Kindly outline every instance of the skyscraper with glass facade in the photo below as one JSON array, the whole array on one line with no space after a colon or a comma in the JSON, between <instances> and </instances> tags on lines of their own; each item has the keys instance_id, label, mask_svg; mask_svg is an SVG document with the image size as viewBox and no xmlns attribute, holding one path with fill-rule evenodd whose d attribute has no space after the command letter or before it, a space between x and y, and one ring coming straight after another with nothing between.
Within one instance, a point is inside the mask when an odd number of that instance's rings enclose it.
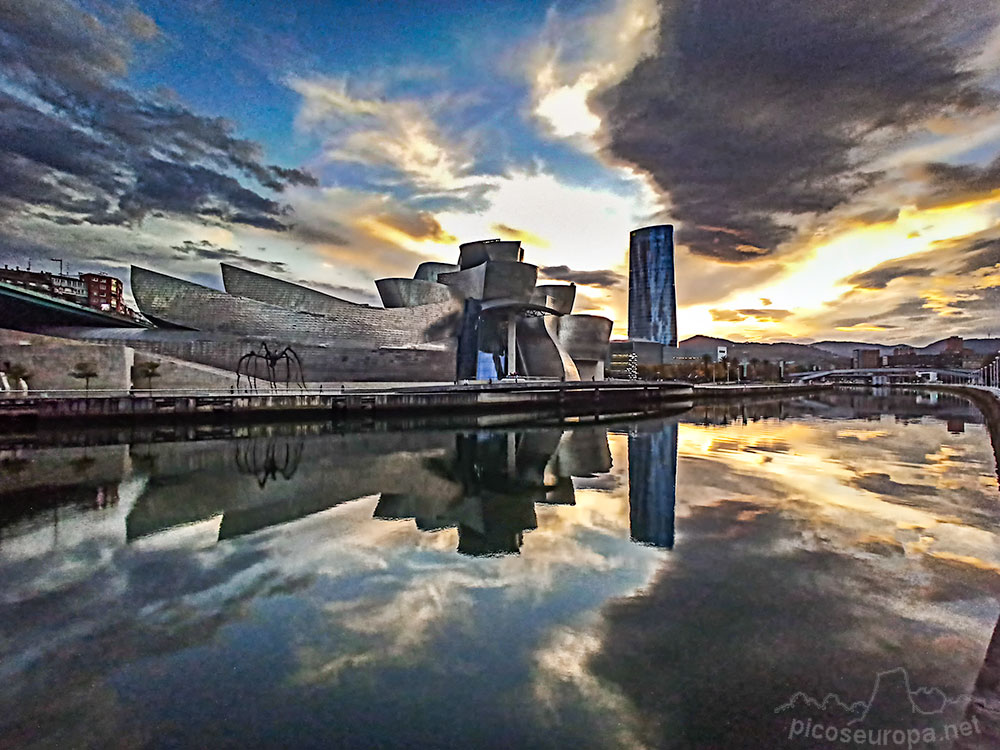
<instances>
[{"instance_id":1,"label":"skyscraper with glass facade","mask_svg":"<svg viewBox=\"0 0 1000 750\"><path fill-rule=\"evenodd\" d=\"M634 230L630 233L628 335L630 339L643 339L655 341L670 347L676 347L678 342L674 264L673 225L657 225Z\"/></svg>"}]
</instances>

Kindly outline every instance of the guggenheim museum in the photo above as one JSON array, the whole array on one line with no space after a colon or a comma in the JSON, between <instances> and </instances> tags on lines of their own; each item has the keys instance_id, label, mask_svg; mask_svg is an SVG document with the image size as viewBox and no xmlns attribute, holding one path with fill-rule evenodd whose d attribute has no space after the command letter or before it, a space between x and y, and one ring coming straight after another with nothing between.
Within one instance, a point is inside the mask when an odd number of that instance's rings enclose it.
<instances>
[{"instance_id":1,"label":"guggenheim museum","mask_svg":"<svg viewBox=\"0 0 1000 750\"><path fill-rule=\"evenodd\" d=\"M613 321L601 316L572 313L577 289L573 284L537 284L537 267L524 262L521 242L492 239L461 244L457 263L426 262L419 265L412 278L385 278L375 281L383 307L355 303L304 286L226 264L221 267L224 292L134 265L131 269L131 290L138 308L152 326L140 326L76 309L74 302L28 299L26 290L0 288L0 304L19 330L44 335L45 340L127 347L139 354L234 373L242 357L266 343L271 351L295 350L303 381L435 381L503 379L514 375L571 380L603 380Z\"/></svg>"}]
</instances>

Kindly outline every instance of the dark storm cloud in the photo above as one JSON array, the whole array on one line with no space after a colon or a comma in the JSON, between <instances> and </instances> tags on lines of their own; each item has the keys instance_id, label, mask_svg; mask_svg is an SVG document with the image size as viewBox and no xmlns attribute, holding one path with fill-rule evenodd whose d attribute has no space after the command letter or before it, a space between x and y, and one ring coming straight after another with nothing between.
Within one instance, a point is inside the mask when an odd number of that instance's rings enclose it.
<instances>
[{"instance_id":1,"label":"dark storm cloud","mask_svg":"<svg viewBox=\"0 0 1000 750\"><path fill-rule=\"evenodd\" d=\"M989 164L982 167L969 164L957 165L939 162L924 164L924 171L933 191L917 205L921 208L959 203L983 198L1000 188L1000 156Z\"/></svg>"},{"instance_id":2,"label":"dark storm cloud","mask_svg":"<svg viewBox=\"0 0 1000 750\"><path fill-rule=\"evenodd\" d=\"M852 220L859 223L867 225L883 223L894 223L898 218L900 213L899 208L877 208L853 216Z\"/></svg>"},{"instance_id":3,"label":"dark storm cloud","mask_svg":"<svg viewBox=\"0 0 1000 750\"><path fill-rule=\"evenodd\" d=\"M933 269L922 267L915 267L893 262L887 262L866 271L855 274L847 278L845 282L859 288L871 290L884 289L895 279L929 277L934 274Z\"/></svg>"},{"instance_id":4,"label":"dark storm cloud","mask_svg":"<svg viewBox=\"0 0 1000 750\"><path fill-rule=\"evenodd\" d=\"M345 228L339 223L327 217L320 217L316 216L297 223L291 228L291 232L296 238L308 243L326 244L341 247L347 247L352 244L346 236Z\"/></svg>"},{"instance_id":5,"label":"dark storm cloud","mask_svg":"<svg viewBox=\"0 0 1000 750\"><path fill-rule=\"evenodd\" d=\"M572 269L565 265L539 267L538 272L540 278L570 282L586 286L592 286L610 289L618 288L623 285L624 278L621 274L608 270L585 271Z\"/></svg>"},{"instance_id":6,"label":"dark storm cloud","mask_svg":"<svg viewBox=\"0 0 1000 750\"><path fill-rule=\"evenodd\" d=\"M265 164L258 144L233 136L233 125L225 120L197 115L164 94L140 97L119 85L131 59L133 43L157 37L155 23L136 11L116 11L101 5L97 16L66 0L0 0L0 164L4 177L0 184L0 208L7 213L29 213L61 223L132 225L151 213L213 217L221 221L277 230L286 229L287 208L240 181L235 174L277 193L289 185L316 185L316 179L304 171Z\"/></svg>"},{"instance_id":7,"label":"dark storm cloud","mask_svg":"<svg viewBox=\"0 0 1000 750\"><path fill-rule=\"evenodd\" d=\"M860 474L852 478L849 483L850 485L863 490L892 498L892 501L898 504L909 505L908 499L917 496L936 496L936 488L932 485L925 485L909 483L903 483L893 480L888 473L870 472Z\"/></svg>"},{"instance_id":8,"label":"dark storm cloud","mask_svg":"<svg viewBox=\"0 0 1000 750\"><path fill-rule=\"evenodd\" d=\"M379 222L402 232L415 239L428 239L440 242L457 242L456 238L445 231L435 217L430 213L423 211L413 211L399 210L392 212L387 212L376 217Z\"/></svg>"},{"instance_id":9,"label":"dark storm cloud","mask_svg":"<svg viewBox=\"0 0 1000 750\"><path fill-rule=\"evenodd\" d=\"M927 305L926 301L921 297L904 300L896 304L892 309L888 311L884 317L901 317L905 316L909 321L917 321L929 317L934 317L934 312Z\"/></svg>"},{"instance_id":10,"label":"dark storm cloud","mask_svg":"<svg viewBox=\"0 0 1000 750\"><path fill-rule=\"evenodd\" d=\"M722 322L741 322L751 317L763 322L777 322L785 319L794 314L789 310L770 308L746 308L737 310L715 309L710 310L713 321Z\"/></svg>"},{"instance_id":11,"label":"dark storm cloud","mask_svg":"<svg viewBox=\"0 0 1000 750\"><path fill-rule=\"evenodd\" d=\"M843 318L831 321L829 325L838 328L851 328L855 326L863 326L885 330L899 329L902 326L884 323L878 319L882 316L857 316L855 317Z\"/></svg>"},{"instance_id":12,"label":"dark storm cloud","mask_svg":"<svg viewBox=\"0 0 1000 750\"><path fill-rule=\"evenodd\" d=\"M771 253L796 232L789 217L821 214L845 203L881 177L871 166L870 138L894 136L931 115L976 109L985 101L968 63L978 42L996 21L996 4L980 0L963 3L961 9L926 0L873 3L868 0L754 0L750 2L664 0L660 36L654 54L640 62L622 82L595 97L607 131L609 155L645 169L671 198L673 214L682 222L677 238L697 253L729 260L748 260Z\"/></svg>"},{"instance_id":13,"label":"dark storm cloud","mask_svg":"<svg viewBox=\"0 0 1000 750\"><path fill-rule=\"evenodd\" d=\"M970 273L985 268L990 268L1000 264L1000 238L985 238L974 241L959 250L962 258L962 265L957 270L961 273Z\"/></svg>"},{"instance_id":14,"label":"dark storm cloud","mask_svg":"<svg viewBox=\"0 0 1000 750\"><path fill-rule=\"evenodd\" d=\"M198 242L188 240L171 248L174 252L174 258L179 260L196 259L208 261L232 263L243 266L247 266L276 273L282 273L287 270L287 266L284 262L268 261L247 257L235 250L218 246L208 240L202 240Z\"/></svg>"}]
</instances>

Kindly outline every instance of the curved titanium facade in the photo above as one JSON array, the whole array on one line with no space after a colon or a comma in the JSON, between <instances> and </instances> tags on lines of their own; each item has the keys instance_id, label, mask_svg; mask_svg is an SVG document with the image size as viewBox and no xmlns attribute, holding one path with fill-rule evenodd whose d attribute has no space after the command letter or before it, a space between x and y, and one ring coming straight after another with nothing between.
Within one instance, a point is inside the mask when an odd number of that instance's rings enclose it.
<instances>
[{"instance_id":1,"label":"curved titanium facade","mask_svg":"<svg viewBox=\"0 0 1000 750\"><path fill-rule=\"evenodd\" d=\"M330 295L296 284L227 264L220 263L224 287L227 293L294 310L330 315L358 309L371 308L367 305L359 304Z\"/></svg>"},{"instance_id":2,"label":"curved titanium facade","mask_svg":"<svg viewBox=\"0 0 1000 750\"><path fill-rule=\"evenodd\" d=\"M674 262L673 225L658 225L635 230L630 233L630 248L628 332L629 339L645 339L655 341L667 346L676 347L678 343Z\"/></svg>"},{"instance_id":3,"label":"curved titanium facade","mask_svg":"<svg viewBox=\"0 0 1000 750\"><path fill-rule=\"evenodd\" d=\"M413 276L414 279L434 282L438 281L438 276L443 273L448 273L460 271L461 267L457 264L433 261L428 261L420 264L417 268Z\"/></svg>"},{"instance_id":4,"label":"curved titanium facade","mask_svg":"<svg viewBox=\"0 0 1000 750\"><path fill-rule=\"evenodd\" d=\"M461 297L482 300L508 299L527 303L533 296L537 275L537 266L515 261L498 260L485 262L462 271L439 275L439 282L453 288Z\"/></svg>"},{"instance_id":5,"label":"curved titanium facade","mask_svg":"<svg viewBox=\"0 0 1000 750\"><path fill-rule=\"evenodd\" d=\"M607 357L610 336L613 324L610 319L600 316L581 314L564 316L559 321L559 341L574 360L603 361Z\"/></svg>"},{"instance_id":6,"label":"curved titanium facade","mask_svg":"<svg viewBox=\"0 0 1000 750\"><path fill-rule=\"evenodd\" d=\"M401 278L384 278L375 281L384 308L408 308L437 303L447 303L453 299L455 295L449 287L439 283L417 279Z\"/></svg>"},{"instance_id":7,"label":"curved titanium facade","mask_svg":"<svg viewBox=\"0 0 1000 750\"><path fill-rule=\"evenodd\" d=\"M228 282L253 275L253 293L284 304L274 304L243 296L236 296L133 265L131 274L132 292L141 311L152 319L195 330L215 331L287 341L324 341L366 346L405 346L454 337L461 317L461 303L455 300L412 308L386 309L354 304L286 282L230 267Z\"/></svg>"},{"instance_id":8,"label":"curved titanium facade","mask_svg":"<svg viewBox=\"0 0 1000 750\"><path fill-rule=\"evenodd\" d=\"M517 321L518 372L528 375L559 378L577 382L580 378L576 363L561 344L558 333L558 325L561 319L548 315L538 317L528 317Z\"/></svg>"},{"instance_id":9,"label":"curved titanium facade","mask_svg":"<svg viewBox=\"0 0 1000 750\"><path fill-rule=\"evenodd\" d=\"M491 239L464 243L459 246L460 250L459 265L463 270L477 266L488 261L506 261L519 262L523 260L523 252L520 241L506 241L498 239Z\"/></svg>"},{"instance_id":10,"label":"curved titanium facade","mask_svg":"<svg viewBox=\"0 0 1000 750\"><path fill-rule=\"evenodd\" d=\"M568 314L572 311L575 300L576 288L575 284L545 284L536 286L531 299L532 302L541 306L555 309L560 314Z\"/></svg>"},{"instance_id":11,"label":"curved titanium facade","mask_svg":"<svg viewBox=\"0 0 1000 750\"><path fill-rule=\"evenodd\" d=\"M574 361L580 380L603 380L605 363L609 350L609 341L613 323L610 319L601 316L582 314L578 315L566 315L559 319L558 338L561 346Z\"/></svg>"}]
</instances>

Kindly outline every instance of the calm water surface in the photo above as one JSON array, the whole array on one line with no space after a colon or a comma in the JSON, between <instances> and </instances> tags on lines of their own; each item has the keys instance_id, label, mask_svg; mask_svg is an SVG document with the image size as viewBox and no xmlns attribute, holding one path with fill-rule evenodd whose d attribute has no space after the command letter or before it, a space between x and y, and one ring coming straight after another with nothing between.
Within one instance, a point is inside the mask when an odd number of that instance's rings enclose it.
<instances>
[{"instance_id":1,"label":"calm water surface","mask_svg":"<svg viewBox=\"0 0 1000 750\"><path fill-rule=\"evenodd\" d=\"M926 396L829 394L808 399L698 408L677 417L605 424L397 430L384 426L339 435L329 426L251 427L224 437L182 440L152 434L126 443L65 447L25 446L0 449L0 748L555 748L996 747L1000 741L1000 635L991 646L1000 611L1000 496L989 432L976 408L961 400ZM827 727L863 734L828 740Z\"/></svg>"}]
</instances>

